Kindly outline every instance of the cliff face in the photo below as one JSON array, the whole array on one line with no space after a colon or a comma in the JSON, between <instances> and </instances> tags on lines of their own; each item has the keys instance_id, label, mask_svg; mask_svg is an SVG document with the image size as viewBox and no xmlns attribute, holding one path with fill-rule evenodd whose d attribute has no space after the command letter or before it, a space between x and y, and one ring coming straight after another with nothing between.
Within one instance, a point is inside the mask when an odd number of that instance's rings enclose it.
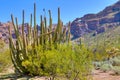
<instances>
[{"instance_id":1,"label":"cliff face","mask_svg":"<svg viewBox=\"0 0 120 80\"><path fill-rule=\"evenodd\" d=\"M120 25L119 22L120 24L120 1L118 1L118 2L112 5L107 7L102 11L96 14L89 14L82 16L84 17L78 18L77 18L72 22L71 27L71 32L74 37L74 38L79 37L86 33L89 33L95 31L98 33L101 33L105 31L105 29Z\"/></svg>"}]
</instances>

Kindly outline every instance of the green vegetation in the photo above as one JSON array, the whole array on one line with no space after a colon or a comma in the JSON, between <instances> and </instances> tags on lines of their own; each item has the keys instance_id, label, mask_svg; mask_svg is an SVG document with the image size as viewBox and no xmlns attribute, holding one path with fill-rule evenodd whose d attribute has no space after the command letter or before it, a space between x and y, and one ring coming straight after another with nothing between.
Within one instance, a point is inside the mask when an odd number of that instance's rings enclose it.
<instances>
[{"instance_id":1,"label":"green vegetation","mask_svg":"<svg viewBox=\"0 0 120 80\"><path fill-rule=\"evenodd\" d=\"M28 28L27 26L28 33L24 32L25 25L24 27L25 19L25 13L23 9L22 19L23 17L22 24L22 29L21 33L19 30L17 17L14 21L14 17L12 14L11 17L12 22L14 29L14 31L16 36L16 40L14 40L13 41L11 33L10 28L9 26L9 45L10 51L4 51L6 52L0 54L0 72L13 63L15 70L16 73L21 75L40 76L46 76L51 78L51 80L57 80L61 79L70 80L87 80L87 79L90 75L93 68L93 63L95 69L99 69L105 72L112 70L113 71L117 74L120 74L120 40L119 33L120 27L117 27L106 30L106 32L93 36L92 37L93 33L89 34L87 34L82 38L79 39L79 44L75 44L71 42L71 38L70 29L71 24L70 21L67 27L63 27L63 23L60 18L60 8L58 8L58 22L56 27L54 29L52 26L52 17L50 9L48 12L49 14L49 25L46 23L48 23L46 17L41 15L40 18L40 32L38 29L36 21L36 6L34 3L34 14L30 14L30 22ZM0 41L0 48L1 48L5 45L4 43ZM46 13L45 10L44 8L44 12ZM34 25L33 27L31 26Z\"/></svg>"},{"instance_id":2,"label":"green vegetation","mask_svg":"<svg viewBox=\"0 0 120 80\"><path fill-rule=\"evenodd\" d=\"M120 75L120 55L117 56L112 59L111 58L112 64L112 66L111 71L112 69L115 73Z\"/></svg>"},{"instance_id":3,"label":"green vegetation","mask_svg":"<svg viewBox=\"0 0 120 80\"><path fill-rule=\"evenodd\" d=\"M4 71L5 67L6 69L7 67L12 65L11 59L10 58L10 54L8 49L3 49L7 46L6 45L3 40L0 40L0 72Z\"/></svg>"},{"instance_id":4,"label":"green vegetation","mask_svg":"<svg viewBox=\"0 0 120 80\"><path fill-rule=\"evenodd\" d=\"M22 63L22 67L23 65L27 71L29 71L31 75L50 76L57 78L61 77L62 79L62 77L66 78L70 80L72 80L76 78L77 79L82 79L82 80L87 78L87 76L85 75L87 75L91 72L92 66L91 62L90 53L84 46L74 46L66 44L58 44L56 49L54 45L53 45L51 50L45 50L43 53L43 48L42 46L36 47L37 49L38 54L36 55L35 56L34 52L30 54L29 53L28 59L23 61ZM74 49L71 48L78 48L76 49L72 50Z\"/></svg>"},{"instance_id":5,"label":"green vegetation","mask_svg":"<svg viewBox=\"0 0 120 80\"><path fill-rule=\"evenodd\" d=\"M64 78L70 80L79 80L77 79L83 80L87 80L88 74L90 74L92 67L92 63L91 61L93 56L90 51L81 44L79 45L75 44L73 45L70 40L70 21L66 30L66 28L63 28L63 23L60 18L60 8L58 8L58 22L57 26L53 31L52 25L52 21L51 12L49 9L49 27L47 27L47 23L46 16L44 16L44 19L41 15L40 20L41 18L40 26L41 24L40 30L40 34L36 24L36 6L34 3L34 27L32 30L32 13L31 16L30 23L28 27L28 33L27 35L24 31L24 10L23 13L22 30L22 34L19 33L18 24L17 18L15 18L16 24L14 22L14 18L12 14L11 17L15 33L16 37L16 41L13 41L10 30L10 26L9 29L9 36L10 34L9 41L9 47L10 49L12 62L15 68L15 71L20 74L25 74L35 76L33 75L46 76L52 77L52 80L59 78Z\"/></svg>"},{"instance_id":6,"label":"green vegetation","mask_svg":"<svg viewBox=\"0 0 120 80\"><path fill-rule=\"evenodd\" d=\"M106 31L102 33L98 34L95 36L93 36L94 32L90 34L85 34L87 35L83 36L84 40L83 42L84 42L88 49L92 50L92 51L94 55L94 60L96 61L105 60L109 58L111 58L118 55L119 54L120 54L119 52L120 48L120 39L119 34L120 36L119 30L120 32L120 27L119 26L115 26L112 28L106 29Z\"/></svg>"},{"instance_id":7,"label":"green vegetation","mask_svg":"<svg viewBox=\"0 0 120 80\"><path fill-rule=\"evenodd\" d=\"M120 70L119 71L120 67L120 36L119 38L120 32L119 34L120 27L118 26L114 26L114 27L107 30L104 33L98 34L95 36L91 36L94 34L92 33L84 36L85 40L84 41L88 47L88 49L90 49L93 53L94 55L93 62L95 69L99 69L105 72L108 71L113 71L117 74L119 74Z\"/></svg>"},{"instance_id":8,"label":"green vegetation","mask_svg":"<svg viewBox=\"0 0 120 80\"><path fill-rule=\"evenodd\" d=\"M51 77L52 80L57 80L61 78L67 79L70 80L79 80L77 79L83 80L87 80L88 74L90 74L92 69L92 62L94 65L95 69L99 69L105 72L108 71L113 70L116 74L120 74L120 56L120 48L119 44L120 44L119 32L120 28L118 27L106 30L106 32L92 36L94 34L89 34L84 36L84 40L83 41L81 37L79 40L80 44L75 44L71 42L71 38L70 29L71 24L70 21L67 27L63 27L63 23L60 18L60 8L58 8L58 21L57 25L53 30L52 25L52 17L50 9L48 12L49 14L49 26L47 26L47 20L45 15L44 18L41 14L40 19L40 31L39 31L37 26L36 25L36 6L34 3L34 12L33 16L31 13L30 18L30 22L28 28L27 26L28 33L24 33L24 23L25 17L24 15L25 13L23 9L22 19L23 17L22 24L22 30L20 35L19 31L17 18L15 18L15 22L12 14L11 16L12 22L14 29L16 37L16 40L13 40L11 35L10 26L9 29L9 33L10 37L9 38L9 42L10 54L12 62L15 68L15 72L21 74L29 75L34 76L38 75L41 76L46 76ZM44 12L46 13L45 10L44 8ZM85 46L82 44L85 43ZM34 21L33 23L32 25L32 21ZM33 27L31 26L34 25Z\"/></svg>"},{"instance_id":9,"label":"green vegetation","mask_svg":"<svg viewBox=\"0 0 120 80\"><path fill-rule=\"evenodd\" d=\"M5 45L4 41L0 39L0 49L4 47Z\"/></svg>"},{"instance_id":10,"label":"green vegetation","mask_svg":"<svg viewBox=\"0 0 120 80\"><path fill-rule=\"evenodd\" d=\"M10 56L9 50L7 50L2 53L0 53L0 72L4 71L4 69L12 65L11 59Z\"/></svg>"},{"instance_id":11,"label":"green vegetation","mask_svg":"<svg viewBox=\"0 0 120 80\"><path fill-rule=\"evenodd\" d=\"M98 34L95 36L93 36L94 32L89 34L85 34L87 35L83 36L84 38L84 43L89 47L93 46L91 47L93 48L99 49L99 47L102 47L104 50L104 48L108 49L113 47L120 48L119 43L120 45L120 39L119 34L120 36L119 30L120 32L120 26L115 26L112 28L106 29L106 31L102 33Z\"/></svg>"}]
</instances>

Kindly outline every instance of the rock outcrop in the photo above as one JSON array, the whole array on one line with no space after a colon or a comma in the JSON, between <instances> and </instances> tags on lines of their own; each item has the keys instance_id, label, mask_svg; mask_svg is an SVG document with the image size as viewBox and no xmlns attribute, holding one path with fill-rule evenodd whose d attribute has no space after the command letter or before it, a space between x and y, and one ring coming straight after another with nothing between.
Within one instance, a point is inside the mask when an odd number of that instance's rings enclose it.
<instances>
[{"instance_id":1,"label":"rock outcrop","mask_svg":"<svg viewBox=\"0 0 120 80\"><path fill-rule=\"evenodd\" d=\"M6 43L8 43L9 42L8 37L9 39L9 34L8 27L10 27L10 30L13 38L15 39L16 37L13 26L12 22L10 22L4 23L0 22L0 39L1 39ZM24 29L25 33L27 33L28 23L25 23L24 25ZM22 25L19 25L19 31L22 32Z\"/></svg>"},{"instance_id":2,"label":"rock outcrop","mask_svg":"<svg viewBox=\"0 0 120 80\"><path fill-rule=\"evenodd\" d=\"M8 29L9 25L12 33L13 29L13 26L11 22L4 23L0 22L0 39L4 40L7 44L8 42L8 38L9 36Z\"/></svg>"},{"instance_id":3,"label":"rock outcrop","mask_svg":"<svg viewBox=\"0 0 120 80\"><path fill-rule=\"evenodd\" d=\"M108 28L116 26L119 26L120 24L119 25L120 21L120 1L118 1L118 2L112 5L107 7L102 11L96 14L89 14L82 16L84 17L78 18L77 18L72 22L71 27L71 32L74 37L74 38L79 37L86 33L89 33L94 31L95 32L96 30L97 34L100 33L105 32L105 29Z\"/></svg>"}]
</instances>

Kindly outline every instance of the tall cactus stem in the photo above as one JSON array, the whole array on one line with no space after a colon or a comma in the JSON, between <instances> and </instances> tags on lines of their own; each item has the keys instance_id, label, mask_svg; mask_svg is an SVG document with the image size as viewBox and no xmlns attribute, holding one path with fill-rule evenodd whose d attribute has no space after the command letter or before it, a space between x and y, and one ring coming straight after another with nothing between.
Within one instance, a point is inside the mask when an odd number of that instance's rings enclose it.
<instances>
[{"instance_id":1,"label":"tall cactus stem","mask_svg":"<svg viewBox=\"0 0 120 80\"><path fill-rule=\"evenodd\" d=\"M23 9L23 11L22 14L23 12L22 19L23 17L22 24L22 34L23 44L23 48L24 58L27 58L27 52L26 48L27 50L26 46L26 42L24 29L24 13L25 15L24 11Z\"/></svg>"},{"instance_id":2,"label":"tall cactus stem","mask_svg":"<svg viewBox=\"0 0 120 80\"><path fill-rule=\"evenodd\" d=\"M50 31L49 29L50 33L52 30L52 22L51 11L49 9L49 27ZM49 41L51 47L52 44L52 34L49 35Z\"/></svg>"},{"instance_id":3,"label":"tall cactus stem","mask_svg":"<svg viewBox=\"0 0 120 80\"><path fill-rule=\"evenodd\" d=\"M70 32L71 23L69 21L68 28L68 43L70 43L71 38L70 37L71 33Z\"/></svg>"}]
</instances>

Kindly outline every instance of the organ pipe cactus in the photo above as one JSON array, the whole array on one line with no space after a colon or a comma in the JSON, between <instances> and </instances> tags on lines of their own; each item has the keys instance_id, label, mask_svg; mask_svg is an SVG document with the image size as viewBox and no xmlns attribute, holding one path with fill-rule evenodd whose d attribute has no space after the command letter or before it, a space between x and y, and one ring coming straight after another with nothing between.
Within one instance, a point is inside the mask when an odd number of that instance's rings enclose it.
<instances>
[{"instance_id":1,"label":"organ pipe cactus","mask_svg":"<svg viewBox=\"0 0 120 80\"><path fill-rule=\"evenodd\" d=\"M33 31L34 35L33 33L34 40L33 45L34 49L36 45L36 5L34 3L34 29Z\"/></svg>"},{"instance_id":2,"label":"organ pipe cactus","mask_svg":"<svg viewBox=\"0 0 120 80\"><path fill-rule=\"evenodd\" d=\"M25 24L24 26L25 20L25 14L23 9L22 16L22 32L20 31L18 26L18 22L17 18L15 18L15 22L14 23L14 18L12 14L11 17L11 18L14 29L15 34L16 38L15 40L13 39L12 38L10 27L9 27L8 31L9 29L9 46L11 54L11 58L15 68L18 71L16 72L27 74L25 73L29 73L25 67L23 66L22 65L22 61L24 61L28 59L28 55L33 55L28 53L31 53L29 52L29 48L28 48L29 46L32 47L32 50L36 55L37 51L36 47L39 46L46 47L42 49L44 50L49 49L50 49L50 48L52 44L56 46L56 44L58 44L66 42L68 42L69 44L70 40L70 22L68 26L68 31L67 30L65 27L63 30L63 24L61 20L60 19L60 8L58 8L58 21L57 28L56 26L53 30L52 23L52 18L50 9L49 11L49 27L47 27L47 21L46 16L44 16L44 20L42 16L40 16L41 21L40 22L40 32L38 29L36 23L36 4L34 4L34 27L32 27L32 13L30 16L30 22L28 26L27 24L27 32L29 33L25 33ZM16 21L16 25L15 23ZM68 34L66 33L68 32ZM23 34L20 34L21 33Z\"/></svg>"},{"instance_id":3,"label":"organ pipe cactus","mask_svg":"<svg viewBox=\"0 0 120 80\"><path fill-rule=\"evenodd\" d=\"M52 30L52 22L51 11L49 9L49 32L53 31ZM49 42L51 46L52 44L52 34L50 34L49 37Z\"/></svg>"},{"instance_id":4,"label":"organ pipe cactus","mask_svg":"<svg viewBox=\"0 0 120 80\"><path fill-rule=\"evenodd\" d=\"M68 43L70 43L70 29L71 23L69 21L68 28Z\"/></svg>"}]
</instances>

